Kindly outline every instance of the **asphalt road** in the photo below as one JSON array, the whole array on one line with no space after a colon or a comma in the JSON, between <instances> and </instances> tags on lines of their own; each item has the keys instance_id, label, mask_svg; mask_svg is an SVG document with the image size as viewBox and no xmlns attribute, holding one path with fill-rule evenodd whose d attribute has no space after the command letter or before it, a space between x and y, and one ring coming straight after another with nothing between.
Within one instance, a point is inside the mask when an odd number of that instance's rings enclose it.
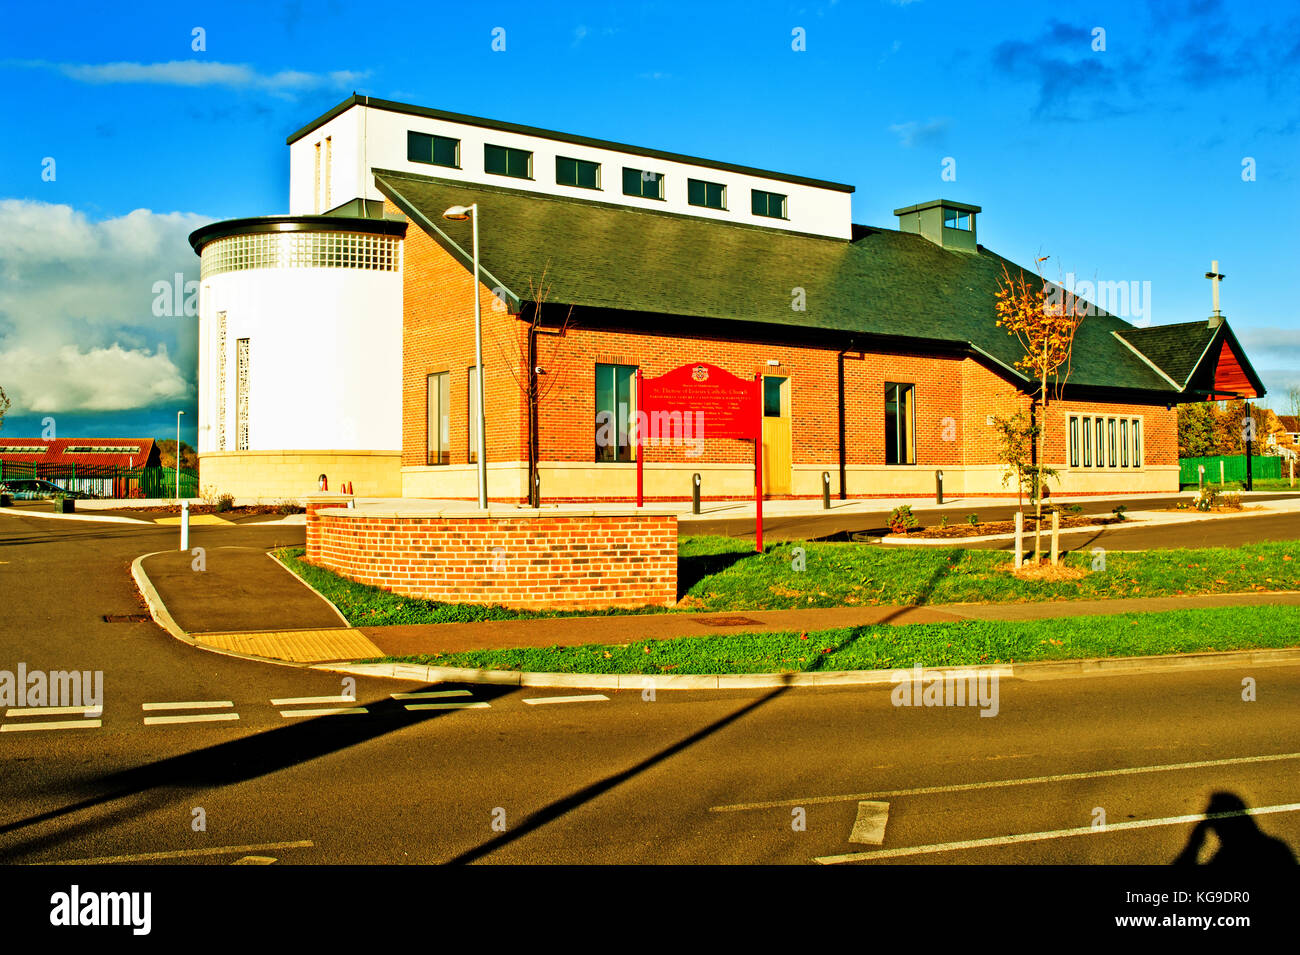
<instances>
[{"instance_id":1,"label":"asphalt road","mask_svg":"<svg viewBox=\"0 0 1300 955\"><path fill-rule=\"evenodd\" d=\"M1213 792L1229 791L1257 810L1260 829L1300 849L1300 666L1189 670L1056 681L1001 681L995 718L968 707L895 707L888 687L601 694L610 699L540 704L526 701L589 695L582 691L438 686L462 694L419 701L488 705L411 711L389 694L430 689L386 680L358 680L356 706L282 701L341 694L339 676L239 660L190 649L149 623L105 623L102 615L141 612L128 564L138 554L175 545L176 529L57 522L29 517L0 517L0 669L102 669L105 689L101 727L15 731L33 718L5 712L0 723L0 858L7 862L136 858L209 865L257 855L288 863L514 862L797 863L859 853L890 853L854 862L1169 863L1185 848L1194 826L1168 820L1203 811ZM300 528L194 528L193 546L288 544ZM888 803L883 845L850 842L861 801ZM238 720L146 725L150 715L233 713ZM232 703L210 709L144 710L145 703ZM286 711L361 707L367 712L287 717ZM1224 829L1225 839L1249 853L1267 845ZM1258 681L1256 703L1240 699L1245 676ZM1101 809L1109 827L1093 828Z\"/></svg>"}]
</instances>

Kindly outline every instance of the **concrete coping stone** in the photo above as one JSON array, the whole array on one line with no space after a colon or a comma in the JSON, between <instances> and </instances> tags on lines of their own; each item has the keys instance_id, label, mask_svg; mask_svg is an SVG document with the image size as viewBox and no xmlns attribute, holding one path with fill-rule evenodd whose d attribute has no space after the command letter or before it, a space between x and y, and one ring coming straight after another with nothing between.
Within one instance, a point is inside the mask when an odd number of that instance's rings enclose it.
<instances>
[{"instance_id":1,"label":"concrete coping stone","mask_svg":"<svg viewBox=\"0 0 1300 955\"><path fill-rule=\"evenodd\" d=\"M436 506L401 508L379 505L363 505L352 507L327 507L316 510L318 515L334 517L401 519L435 518L448 519L476 519L499 520L522 519L535 520L585 518L658 517L677 516L677 511L662 508L602 507L562 510L530 508L490 507L486 510Z\"/></svg>"}]
</instances>

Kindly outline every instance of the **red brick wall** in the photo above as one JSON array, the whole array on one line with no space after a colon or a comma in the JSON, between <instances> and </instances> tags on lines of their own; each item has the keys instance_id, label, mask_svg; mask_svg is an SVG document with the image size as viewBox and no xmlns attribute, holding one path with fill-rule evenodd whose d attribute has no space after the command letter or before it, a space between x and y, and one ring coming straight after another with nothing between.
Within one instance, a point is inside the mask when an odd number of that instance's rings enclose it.
<instances>
[{"instance_id":1,"label":"red brick wall","mask_svg":"<svg viewBox=\"0 0 1300 955\"><path fill-rule=\"evenodd\" d=\"M658 376L689 361L708 361L744 378L765 373L790 378L793 463L836 471L839 461L838 350L832 347L775 344L759 341L576 326L561 335L538 336L538 364L546 370L539 411L540 461L594 462L595 364L604 363L638 365L646 376ZM1027 408L1030 400L1003 376L973 358L908 352L847 352L843 360L845 465L884 465L884 383L915 384L916 467L996 466L997 436L987 417ZM451 464L467 464L466 392L468 366L473 363L473 294L466 270L418 228L408 231L404 252L403 465L425 465L427 374L444 370L451 371ZM490 462L521 462L527 459L527 407L519 384L526 376L526 324L499 307L484 287L484 362ZM1047 460L1053 464L1065 464L1064 415L1082 410L1144 417L1145 466L1177 463L1175 415L1161 406L1067 402L1048 407ZM752 444L736 439L709 439L706 419L703 454L690 456L686 447L652 446L644 453L646 462L751 464ZM559 317L561 306L551 305L551 318Z\"/></svg>"},{"instance_id":2,"label":"red brick wall","mask_svg":"<svg viewBox=\"0 0 1300 955\"><path fill-rule=\"evenodd\" d=\"M676 600L677 528L673 515L500 517L417 517L368 515L361 509L344 513L337 510L309 514L308 559L351 579L408 596L439 601L498 605L526 609L597 609L611 607L671 606Z\"/></svg>"}]
</instances>

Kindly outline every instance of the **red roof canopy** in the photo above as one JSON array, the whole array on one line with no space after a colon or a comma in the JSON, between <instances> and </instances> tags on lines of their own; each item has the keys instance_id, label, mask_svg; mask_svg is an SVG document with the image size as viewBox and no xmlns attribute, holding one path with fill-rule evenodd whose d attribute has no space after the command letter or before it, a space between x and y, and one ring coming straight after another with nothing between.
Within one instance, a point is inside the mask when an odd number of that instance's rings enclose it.
<instances>
[{"instance_id":1,"label":"red roof canopy","mask_svg":"<svg viewBox=\"0 0 1300 955\"><path fill-rule=\"evenodd\" d=\"M109 438L105 439L75 438L46 441L38 439L0 438L0 460L7 462L27 462L45 465L102 465L139 468L158 465L158 449L153 439L131 439Z\"/></svg>"}]
</instances>

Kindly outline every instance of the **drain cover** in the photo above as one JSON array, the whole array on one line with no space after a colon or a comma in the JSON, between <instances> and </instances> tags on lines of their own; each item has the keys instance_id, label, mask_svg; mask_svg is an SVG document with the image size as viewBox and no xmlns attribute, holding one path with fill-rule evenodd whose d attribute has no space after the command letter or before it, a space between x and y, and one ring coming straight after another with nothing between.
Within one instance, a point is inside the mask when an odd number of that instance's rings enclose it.
<instances>
[{"instance_id":1,"label":"drain cover","mask_svg":"<svg viewBox=\"0 0 1300 955\"><path fill-rule=\"evenodd\" d=\"M148 615L140 613L135 613L131 614L105 614L102 618L104 622L113 623L131 623L144 622L149 619Z\"/></svg>"},{"instance_id":2,"label":"drain cover","mask_svg":"<svg viewBox=\"0 0 1300 955\"><path fill-rule=\"evenodd\" d=\"M696 618L690 618L694 622L711 626L722 627L749 625L755 625L760 623L760 621L750 618L742 616L728 616L730 617Z\"/></svg>"}]
</instances>

